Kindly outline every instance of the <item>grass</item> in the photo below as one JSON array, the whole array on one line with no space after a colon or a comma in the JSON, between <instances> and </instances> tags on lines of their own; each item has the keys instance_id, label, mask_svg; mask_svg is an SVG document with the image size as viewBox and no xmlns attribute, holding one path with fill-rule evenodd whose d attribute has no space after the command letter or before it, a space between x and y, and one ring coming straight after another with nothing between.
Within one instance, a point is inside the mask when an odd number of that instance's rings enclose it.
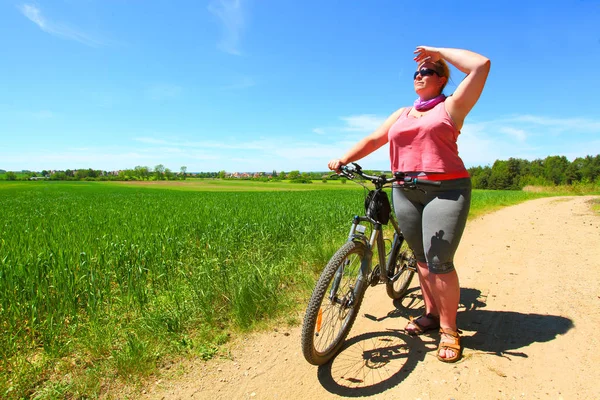
<instances>
[{"instance_id":1,"label":"grass","mask_svg":"<svg viewBox=\"0 0 600 400\"><path fill-rule=\"evenodd\" d=\"M234 179L203 179L187 178L189 179L178 181L140 181L118 182L105 182L109 185L114 184L118 184L126 186L131 186L162 189L168 188L168 189L188 191L240 191L244 192L253 191L304 191L337 189L354 190L360 189L358 185L338 180L329 180L324 182L321 180L313 180L311 184L291 182L286 180L280 181L271 181L265 182Z\"/></svg>"},{"instance_id":2,"label":"grass","mask_svg":"<svg viewBox=\"0 0 600 400\"><path fill-rule=\"evenodd\" d=\"M295 315L309 294L316 276L333 252L345 240L351 216L362 211L362 195L357 185L335 182L306 184L192 180L154 184L97 182L0 182L0 349L0 398L98 397L116 384L135 385L158 371L166 361L179 357L212 358L232 335ZM497 208L550 194L546 193L502 191L473 191L471 218Z\"/></svg>"},{"instance_id":3,"label":"grass","mask_svg":"<svg viewBox=\"0 0 600 400\"><path fill-rule=\"evenodd\" d=\"M152 374L165 357L184 354L210 358L231 332L247 330L268 316L280 315L294 304L294 292L288 288L308 288L312 283L309 278L345 237L337 234L340 226L359 210L356 191L209 191L151 190L133 185L94 183L25 182L0 184L0 201L3 210L0 219L0 342L0 397L26 397L52 386L77 365L91 365L98 371L110 371L121 379ZM68 380L62 387L75 387Z\"/></svg>"}]
</instances>

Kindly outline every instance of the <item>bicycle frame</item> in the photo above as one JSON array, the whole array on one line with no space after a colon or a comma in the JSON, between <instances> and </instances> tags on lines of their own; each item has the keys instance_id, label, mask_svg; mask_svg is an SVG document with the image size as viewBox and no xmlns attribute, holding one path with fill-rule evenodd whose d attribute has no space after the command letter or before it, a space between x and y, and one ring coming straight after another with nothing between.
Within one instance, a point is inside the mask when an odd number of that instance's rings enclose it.
<instances>
[{"instance_id":1,"label":"bicycle frame","mask_svg":"<svg viewBox=\"0 0 600 400\"><path fill-rule=\"evenodd\" d=\"M383 225L366 216L355 216L348 237L348 241L357 240L363 242L369 251L368 257L364 257L368 261L368 265L361 266L362 273L367 277L371 272L372 256L373 248L377 249L379 265L379 282L382 283L394 278L388 276L388 271L392 270L392 256L386 259L385 240L383 233ZM392 213L390 213L390 221L395 231L391 248L390 255L395 254L395 250L400 248L404 242L404 238L396 221ZM364 234L366 227L360 223L367 222L372 226L372 231L369 238Z\"/></svg>"},{"instance_id":2,"label":"bicycle frame","mask_svg":"<svg viewBox=\"0 0 600 400\"><path fill-rule=\"evenodd\" d=\"M389 219L394 229L394 235L389 257L386 256L385 241L383 234L383 224L367 216L354 216L348 237L348 241L358 240L364 243L367 253L362 261L359 282L354 289L355 294L361 289L366 276L372 286L378 283L396 282L400 274L391 277L387 271L393 271L397 255L405 240L392 211ZM380 190L395 181L403 181L408 188L416 189L418 185L440 186L440 182L433 181L427 182L420 181L416 178L411 178L402 173L396 173L392 179L384 176L371 176L364 173L359 165L353 163L355 168L342 167L342 174L351 179L357 174L371 181ZM373 248L377 248L379 267L377 280L371 274ZM344 266L341 266L336 275L331 293L335 293L343 272ZM370 224L372 229L370 237L365 236L366 228L364 222ZM409 268L416 271L416 267L410 264Z\"/></svg>"}]
</instances>

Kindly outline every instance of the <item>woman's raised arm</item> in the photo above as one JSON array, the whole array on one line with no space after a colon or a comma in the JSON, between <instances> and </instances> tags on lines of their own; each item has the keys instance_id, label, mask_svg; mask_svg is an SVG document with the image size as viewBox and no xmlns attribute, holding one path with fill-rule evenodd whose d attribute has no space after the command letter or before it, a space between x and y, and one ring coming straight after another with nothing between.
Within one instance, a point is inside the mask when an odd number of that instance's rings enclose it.
<instances>
[{"instance_id":1,"label":"woman's raised arm","mask_svg":"<svg viewBox=\"0 0 600 400\"><path fill-rule=\"evenodd\" d=\"M491 62L487 57L468 50L419 46L415 51L415 60L419 63L426 61L435 62L441 58L448 62L467 75L454 92L446 101L446 108L457 126L460 129L466 116L474 106L478 100L482 92L489 73Z\"/></svg>"}]
</instances>

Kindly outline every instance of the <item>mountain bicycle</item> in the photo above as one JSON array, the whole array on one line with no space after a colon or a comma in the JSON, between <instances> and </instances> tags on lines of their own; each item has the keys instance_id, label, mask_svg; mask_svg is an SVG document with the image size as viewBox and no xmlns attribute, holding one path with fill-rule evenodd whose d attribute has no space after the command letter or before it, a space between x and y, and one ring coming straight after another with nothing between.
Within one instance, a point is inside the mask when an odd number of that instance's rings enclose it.
<instances>
[{"instance_id":1,"label":"mountain bicycle","mask_svg":"<svg viewBox=\"0 0 600 400\"><path fill-rule=\"evenodd\" d=\"M357 176L371 182L376 188L369 191L365 199L365 215L353 217L348 239L334 254L324 268L310 298L303 322L301 340L302 349L305 359L312 365L322 365L330 361L341 348L356 318L367 288L381 283L386 285L387 294L393 299L400 299L405 295L417 268L417 262L412 251L407 244L391 209L388 196L384 189L390 187L394 182L400 184L404 190L423 190L422 186L441 186L439 181L420 180L400 172L393 173L393 177L369 175L363 172L360 165L354 163L350 166L343 166L338 174L360 184L367 189L365 185L354 180ZM383 226L392 223L394 232L390 250L386 253L386 240L383 233ZM373 250L376 250L378 264L372 269Z\"/></svg>"}]
</instances>

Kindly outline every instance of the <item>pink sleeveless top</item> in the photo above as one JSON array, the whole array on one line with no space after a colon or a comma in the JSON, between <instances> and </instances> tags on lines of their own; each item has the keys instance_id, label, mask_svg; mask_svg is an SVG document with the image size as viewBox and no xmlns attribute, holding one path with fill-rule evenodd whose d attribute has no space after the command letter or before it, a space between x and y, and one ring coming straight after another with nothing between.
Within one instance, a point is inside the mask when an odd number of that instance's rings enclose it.
<instances>
[{"instance_id":1,"label":"pink sleeveless top","mask_svg":"<svg viewBox=\"0 0 600 400\"><path fill-rule=\"evenodd\" d=\"M453 179L470 177L458 153L457 140L459 133L445 108L444 101L419 118L407 115L412 108L404 109L397 121L389 128L388 137L390 148L391 168L393 172L410 172L443 173L436 179Z\"/></svg>"}]
</instances>

